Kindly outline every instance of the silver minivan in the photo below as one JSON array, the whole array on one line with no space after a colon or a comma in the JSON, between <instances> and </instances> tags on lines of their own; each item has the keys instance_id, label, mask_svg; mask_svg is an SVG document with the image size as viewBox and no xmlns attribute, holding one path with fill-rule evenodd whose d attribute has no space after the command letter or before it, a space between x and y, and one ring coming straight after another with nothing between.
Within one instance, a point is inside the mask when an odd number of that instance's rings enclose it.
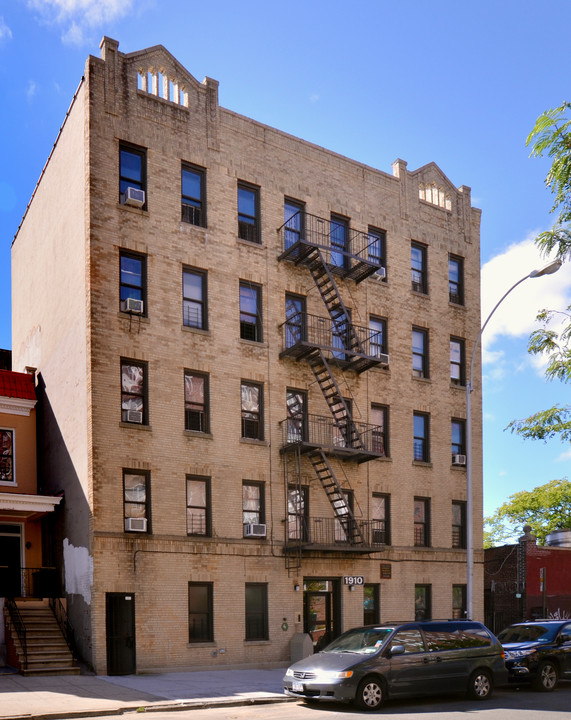
<instances>
[{"instance_id":1,"label":"silver minivan","mask_svg":"<svg viewBox=\"0 0 571 720\"><path fill-rule=\"evenodd\" d=\"M352 629L341 635L320 652L302 660L289 667L283 680L285 694L311 702L325 700L353 702L363 710L377 710L387 698L464 692L473 700L483 700L490 697L494 686L508 684L504 650L494 635L483 624L473 621L450 620L383 624Z\"/></svg>"}]
</instances>

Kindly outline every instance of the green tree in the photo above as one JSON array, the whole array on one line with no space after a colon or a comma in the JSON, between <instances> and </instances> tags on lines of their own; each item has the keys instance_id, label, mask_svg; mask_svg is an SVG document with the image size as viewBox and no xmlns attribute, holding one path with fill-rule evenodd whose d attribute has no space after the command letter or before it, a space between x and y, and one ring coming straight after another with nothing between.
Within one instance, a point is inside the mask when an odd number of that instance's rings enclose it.
<instances>
[{"instance_id":1,"label":"green tree","mask_svg":"<svg viewBox=\"0 0 571 720\"><path fill-rule=\"evenodd\" d=\"M498 508L492 516L485 518L484 547L492 547L498 545L516 542L523 534L523 528L526 524L531 526L531 531L538 539L539 544L545 544L546 536L555 529L571 528L571 482L566 478L551 481L530 491L522 491L509 496L508 500Z\"/></svg>"},{"instance_id":2,"label":"green tree","mask_svg":"<svg viewBox=\"0 0 571 720\"><path fill-rule=\"evenodd\" d=\"M563 261L571 259L571 117L571 103L566 102L558 107L545 111L537 120L525 144L532 147L531 156L540 157L546 155L553 160L544 184L556 196L551 211L558 214L553 228L538 235L535 241L544 256L553 255ZM548 363L545 374L547 380L558 380L564 383L571 382L571 305L563 310L542 309L536 317L542 326L532 333L529 340L528 350L531 354L547 356ZM508 426L510 430L527 439L541 439L545 441L556 436L563 442L571 442L571 405L556 404L550 408L536 412L526 418L512 421ZM558 320L563 322L557 331L553 329L553 323Z\"/></svg>"}]
</instances>

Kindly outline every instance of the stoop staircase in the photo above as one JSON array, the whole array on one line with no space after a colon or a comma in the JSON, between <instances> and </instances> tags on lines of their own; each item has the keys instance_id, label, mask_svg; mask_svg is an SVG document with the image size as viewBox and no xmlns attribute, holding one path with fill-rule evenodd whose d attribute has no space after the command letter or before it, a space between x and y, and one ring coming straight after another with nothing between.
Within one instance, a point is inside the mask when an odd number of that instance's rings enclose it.
<instances>
[{"instance_id":1,"label":"stoop staircase","mask_svg":"<svg viewBox=\"0 0 571 720\"><path fill-rule=\"evenodd\" d=\"M71 652L53 611L47 601L39 600L17 599L15 603L25 630L25 644L27 652L23 649L18 633L10 616L6 610L6 621L21 673L28 676L49 675L80 675L80 669Z\"/></svg>"}]
</instances>

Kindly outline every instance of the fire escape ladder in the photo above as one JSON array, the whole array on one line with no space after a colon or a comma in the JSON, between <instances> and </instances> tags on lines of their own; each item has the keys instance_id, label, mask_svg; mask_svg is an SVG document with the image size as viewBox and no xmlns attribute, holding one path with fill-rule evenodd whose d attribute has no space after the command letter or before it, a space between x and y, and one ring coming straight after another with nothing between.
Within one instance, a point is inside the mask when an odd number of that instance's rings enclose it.
<instances>
[{"instance_id":1,"label":"fire escape ladder","mask_svg":"<svg viewBox=\"0 0 571 720\"><path fill-rule=\"evenodd\" d=\"M332 373L330 367L321 350L318 350L308 358L308 362L322 392L333 418L335 426L339 432L338 443L344 447L356 449L363 448L363 443L357 427L354 422L348 406Z\"/></svg>"},{"instance_id":2,"label":"fire escape ladder","mask_svg":"<svg viewBox=\"0 0 571 720\"><path fill-rule=\"evenodd\" d=\"M308 455L318 478L322 486L333 509L335 517L342 527L348 542L356 545L364 543L364 539L343 491L337 480L329 462L322 450L316 450Z\"/></svg>"},{"instance_id":3,"label":"fire escape ladder","mask_svg":"<svg viewBox=\"0 0 571 720\"><path fill-rule=\"evenodd\" d=\"M301 524L296 538L289 540L289 544L290 552L285 553L285 563L288 574L288 578L292 573L296 574L302 566L302 551L303 527ZM289 483L290 475L290 470L288 466L291 461L286 454L284 472L286 483L286 491L290 484L296 487L301 495L301 455L298 447L295 455L294 466L295 482ZM286 507L286 517L289 517L289 507ZM286 522L286 533L289 533L288 524ZM301 516L300 522L304 521Z\"/></svg>"},{"instance_id":4,"label":"fire escape ladder","mask_svg":"<svg viewBox=\"0 0 571 720\"><path fill-rule=\"evenodd\" d=\"M342 339L343 348L360 353L364 352L361 342L352 324L349 312L342 299L332 274L319 249L315 247L307 263L310 272L332 321L334 334Z\"/></svg>"}]
</instances>

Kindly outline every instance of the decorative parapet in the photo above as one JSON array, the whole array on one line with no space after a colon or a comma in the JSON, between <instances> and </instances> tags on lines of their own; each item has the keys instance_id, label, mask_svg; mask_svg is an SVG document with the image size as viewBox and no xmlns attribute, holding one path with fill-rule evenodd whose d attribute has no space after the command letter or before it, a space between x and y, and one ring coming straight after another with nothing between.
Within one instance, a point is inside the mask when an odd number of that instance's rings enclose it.
<instances>
[{"instance_id":1,"label":"decorative parapet","mask_svg":"<svg viewBox=\"0 0 571 720\"><path fill-rule=\"evenodd\" d=\"M449 211L453 210L452 209L451 195L445 192L442 186L438 186L434 183L419 183L419 198L425 201Z\"/></svg>"},{"instance_id":2,"label":"decorative parapet","mask_svg":"<svg viewBox=\"0 0 571 720\"><path fill-rule=\"evenodd\" d=\"M138 84L137 86L140 91L183 107L188 107L188 91L185 85L176 77L170 77L164 68L147 67L149 68L138 68Z\"/></svg>"}]
</instances>

